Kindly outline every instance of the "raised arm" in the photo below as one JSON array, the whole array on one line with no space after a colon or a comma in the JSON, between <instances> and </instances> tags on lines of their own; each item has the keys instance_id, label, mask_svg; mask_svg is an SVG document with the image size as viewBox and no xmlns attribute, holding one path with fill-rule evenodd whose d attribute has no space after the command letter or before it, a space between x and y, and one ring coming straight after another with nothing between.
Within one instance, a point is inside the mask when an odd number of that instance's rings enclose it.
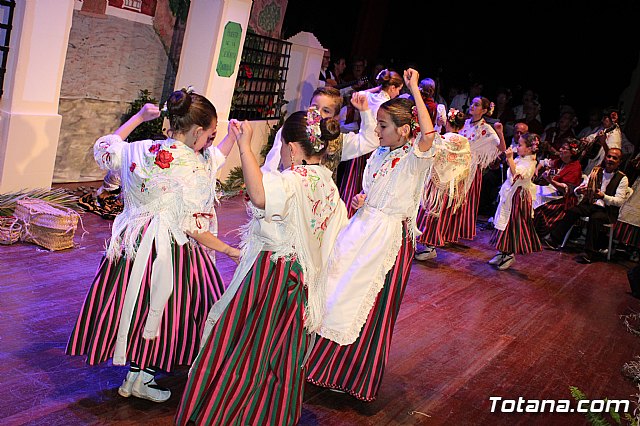
<instances>
[{"instance_id":1,"label":"raised arm","mask_svg":"<svg viewBox=\"0 0 640 426\"><path fill-rule=\"evenodd\" d=\"M249 198L254 206L260 209L265 209L265 193L263 185L263 175L256 157L251 148L252 129L248 121L240 123L235 122L231 129L236 135L238 147L240 152L241 164L243 172L244 180Z\"/></svg>"},{"instance_id":2,"label":"raised arm","mask_svg":"<svg viewBox=\"0 0 640 426\"><path fill-rule=\"evenodd\" d=\"M228 126L227 131L227 135L223 139L217 146L217 147L226 158L228 156L232 148L236 142L236 136L231 130L233 124L231 123L235 120L230 120Z\"/></svg>"},{"instance_id":3,"label":"raised arm","mask_svg":"<svg viewBox=\"0 0 640 426\"><path fill-rule=\"evenodd\" d=\"M371 152L379 146L379 140L375 133L376 121L369 107L366 95L359 93L354 93L350 101L360 113L361 117L361 127L359 133L351 132L344 134L341 158L341 161L349 160Z\"/></svg>"},{"instance_id":4,"label":"raised arm","mask_svg":"<svg viewBox=\"0 0 640 426\"><path fill-rule=\"evenodd\" d=\"M135 114L130 118L113 133L118 136L124 141L130 134L137 127L144 122L149 121L156 119L160 116L160 112L159 107L151 103L147 103Z\"/></svg>"},{"instance_id":5,"label":"raised arm","mask_svg":"<svg viewBox=\"0 0 640 426\"><path fill-rule=\"evenodd\" d=\"M415 70L410 68L404 71L404 78L405 84L409 89L414 99L416 106L421 134L421 138L418 144L420 151L425 152L431 149L435 135L434 127L427 109L420 92L418 84L419 73Z\"/></svg>"},{"instance_id":6,"label":"raised arm","mask_svg":"<svg viewBox=\"0 0 640 426\"><path fill-rule=\"evenodd\" d=\"M504 136L504 128L502 123L498 122L494 123L494 128L499 138L500 142L498 146L499 151L501 152L505 152L507 148L506 147L506 142Z\"/></svg>"}]
</instances>

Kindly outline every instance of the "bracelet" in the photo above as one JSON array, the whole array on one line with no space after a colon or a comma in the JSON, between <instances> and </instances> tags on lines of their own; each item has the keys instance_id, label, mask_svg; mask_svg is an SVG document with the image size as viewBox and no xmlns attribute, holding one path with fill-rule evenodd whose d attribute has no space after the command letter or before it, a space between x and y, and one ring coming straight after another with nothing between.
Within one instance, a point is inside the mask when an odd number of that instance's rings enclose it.
<instances>
[{"instance_id":1,"label":"bracelet","mask_svg":"<svg viewBox=\"0 0 640 426\"><path fill-rule=\"evenodd\" d=\"M437 130L432 130L432 131L425 133L424 136L431 135L429 134L437 133Z\"/></svg>"}]
</instances>

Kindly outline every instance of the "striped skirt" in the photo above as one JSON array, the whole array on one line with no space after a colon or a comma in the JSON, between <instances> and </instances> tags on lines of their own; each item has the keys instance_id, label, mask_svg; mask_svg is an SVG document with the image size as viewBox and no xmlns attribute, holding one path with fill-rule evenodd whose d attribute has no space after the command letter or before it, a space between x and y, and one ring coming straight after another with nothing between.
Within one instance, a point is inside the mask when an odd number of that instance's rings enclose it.
<instances>
[{"instance_id":1,"label":"striped skirt","mask_svg":"<svg viewBox=\"0 0 640 426\"><path fill-rule=\"evenodd\" d=\"M247 274L237 293L214 327L200 354L192 366L176 417L176 424L183 425L191 421L199 425L296 425L301 415L304 386L304 369L302 365L310 338L303 327L303 317L307 296L303 283L302 270L298 262L279 259L275 262L270 260L272 252L265 251L260 253L251 272Z\"/></svg>"},{"instance_id":2,"label":"striped skirt","mask_svg":"<svg viewBox=\"0 0 640 426\"><path fill-rule=\"evenodd\" d=\"M459 223L460 228L459 233L459 238L470 240L474 239L476 235L476 225L480 199L482 184L482 169L478 167L473 181L467 193L465 201L456 214L461 217L453 219Z\"/></svg>"},{"instance_id":3,"label":"striped skirt","mask_svg":"<svg viewBox=\"0 0 640 426\"><path fill-rule=\"evenodd\" d=\"M419 209L416 221L417 228L423 232L417 239L418 242L431 246L442 247L448 242L458 243L460 237L461 223L461 215L453 212L453 206L447 206L449 198L448 194L444 194L442 199L443 207L442 211L439 216L430 215L426 210L421 207ZM458 212L465 206L463 205L458 208Z\"/></svg>"},{"instance_id":4,"label":"striped skirt","mask_svg":"<svg viewBox=\"0 0 640 426\"><path fill-rule=\"evenodd\" d=\"M640 227L635 226L625 222L616 221L614 228L614 239L620 243L631 247L640 248Z\"/></svg>"},{"instance_id":5,"label":"striped skirt","mask_svg":"<svg viewBox=\"0 0 640 426\"><path fill-rule=\"evenodd\" d=\"M217 270L204 248L197 244L186 244L182 246L172 241L174 287L163 314L159 337L149 341L142 337L149 307L153 255L148 259L137 302L133 312L127 345L127 360L138 364L141 368L154 367L170 372L178 365L190 365L198 354L200 339L210 308L224 291L223 283ZM113 261L103 257L69 340L66 351L70 355L87 355L87 364L94 365L106 361L113 356L121 313L124 303L126 290L134 260L121 257Z\"/></svg>"},{"instance_id":6,"label":"striped skirt","mask_svg":"<svg viewBox=\"0 0 640 426\"><path fill-rule=\"evenodd\" d=\"M370 155L366 153L365 155L343 162L342 165L344 169L339 186L339 193L347 208L348 218L352 217L356 212L358 210L351 207L351 201L354 196L361 192L365 166Z\"/></svg>"},{"instance_id":7,"label":"striped skirt","mask_svg":"<svg viewBox=\"0 0 640 426\"><path fill-rule=\"evenodd\" d=\"M414 251L413 243L404 228L403 233L403 241L394 266L388 273L382 288L358 338L350 345L342 346L330 340L319 337L311 353L307 366L307 381L319 386L341 390L363 401L373 401L376 397L381 384L390 349L393 330L408 279Z\"/></svg>"},{"instance_id":8,"label":"striped skirt","mask_svg":"<svg viewBox=\"0 0 640 426\"><path fill-rule=\"evenodd\" d=\"M534 210L534 227L539 237L543 237L550 233L554 225L564 218L566 211L577 204L577 196L569 195L559 199L550 201L540 206Z\"/></svg>"},{"instance_id":9,"label":"striped skirt","mask_svg":"<svg viewBox=\"0 0 640 426\"><path fill-rule=\"evenodd\" d=\"M495 244L496 249L504 253L528 254L534 252L542 251L542 245L537 233L535 231L533 220L531 216L532 200L529 192L518 188L513 196L511 214L507 225L504 231L495 230L490 241L491 244Z\"/></svg>"}]
</instances>

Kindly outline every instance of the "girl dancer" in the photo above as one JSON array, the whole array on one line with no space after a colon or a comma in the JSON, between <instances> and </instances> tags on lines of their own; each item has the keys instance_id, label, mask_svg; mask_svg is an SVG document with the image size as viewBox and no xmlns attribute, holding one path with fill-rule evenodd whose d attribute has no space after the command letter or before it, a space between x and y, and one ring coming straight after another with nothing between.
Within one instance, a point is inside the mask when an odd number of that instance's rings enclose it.
<instances>
[{"instance_id":1,"label":"girl dancer","mask_svg":"<svg viewBox=\"0 0 640 426\"><path fill-rule=\"evenodd\" d=\"M447 115L446 132L441 138L434 143L435 153L434 165L428 178L423 199L423 206L419 210L417 221L417 228L423 232L417 240L426 246L421 250L416 251L415 257L418 261L436 258L436 246L442 246L447 242L458 242L460 227L460 215L454 215L465 198L464 185L469 173L471 156L468 139L458 134L459 130L464 126L465 116L463 112L452 108Z\"/></svg>"},{"instance_id":2,"label":"girl dancer","mask_svg":"<svg viewBox=\"0 0 640 426\"><path fill-rule=\"evenodd\" d=\"M340 233L331 255L325 277L328 296L326 314L319 332L322 337L313 348L308 365L308 381L317 385L344 391L363 401L375 400L382 379L389 351L393 329L409 274L414 248L416 230L414 225L424 181L433 158L432 143L437 136L419 91L417 70L409 69L404 72L404 79L415 99L415 103L409 99L400 98L387 101L379 108L377 132L381 147L369 158L365 172L362 193L353 198L352 205L358 211ZM420 137L416 138L417 124L412 111L416 112L421 131Z\"/></svg>"},{"instance_id":3,"label":"girl dancer","mask_svg":"<svg viewBox=\"0 0 640 426\"><path fill-rule=\"evenodd\" d=\"M468 177L465 184L466 198L463 207L457 212L460 216L460 229L459 238L471 240L476 237L476 226L481 190L483 170L497 158L499 152L506 151L506 145L503 134L503 126L500 122L495 124L495 129L485 121L484 116L491 116L493 109L493 105L486 97L474 97L469 108L470 117L466 122L460 134L469 140L472 158Z\"/></svg>"},{"instance_id":4,"label":"girl dancer","mask_svg":"<svg viewBox=\"0 0 640 426\"><path fill-rule=\"evenodd\" d=\"M377 111L381 104L391 99L398 97L403 87L404 83L402 78L397 72L384 69L376 77L377 86L371 89L359 92L367 97L368 104L374 117L377 117ZM367 161L368 155L362 155L352 159L349 163L344 164L344 173L341 177L340 184L340 191L341 197L347 204L348 214L350 218L357 211L350 203L353 197L362 190L362 184L363 174ZM342 161L349 160L344 157Z\"/></svg>"},{"instance_id":5,"label":"girl dancer","mask_svg":"<svg viewBox=\"0 0 640 426\"><path fill-rule=\"evenodd\" d=\"M532 197L535 197L535 185L531 182L537 166L536 155L540 139L538 135L533 133L527 133L520 137L517 149L518 157L514 160L511 147L505 151L508 166L507 177L500 190L500 200L494 218L495 231L491 241L499 251L488 263L495 266L500 270L505 270L515 262L515 254L526 254L542 250L542 246L534 227L533 216Z\"/></svg>"},{"instance_id":6,"label":"girl dancer","mask_svg":"<svg viewBox=\"0 0 640 426\"><path fill-rule=\"evenodd\" d=\"M304 358L313 332L319 327L326 297L323 286L318 281L338 232L347 221L345 208L329 170L320 164L328 141L335 139L339 132L339 123L335 120L323 120L316 109L293 113L283 124L281 158L289 166L282 172L263 173L251 149L251 129L247 121L236 129L244 177L250 201L251 218L243 238L243 257L226 292L211 310L208 321L210 326L203 335L204 345L192 368L175 422L181 426L191 421L197 424L216 425L246 424L295 425L300 419L304 384Z\"/></svg>"},{"instance_id":7,"label":"girl dancer","mask_svg":"<svg viewBox=\"0 0 640 426\"><path fill-rule=\"evenodd\" d=\"M331 170L335 182L337 178L337 169L340 162L368 154L379 146L378 139L375 135L375 118L368 106L367 97L361 93L354 93L350 102L361 112L362 126L359 132L340 133L336 139L329 141L324 156L321 163ZM327 87L321 87L314 91L310 105L318 110L323 119L329 119L336 118L340 113L342 98L338 89ZM281 157L280 153L282 145L282 128L276 134L273 146L269 152L261 169L264 172L274 171L279 169Z\"/></svg>"},{"instance_id":8,"label":"girl dancer","mask_svg":"<svg viewBox=\"0 0 640 426\"><path fill-rule=\"evenodd\" d=\"M179 365L189 365L196 357L207 314L224 289L220 276L205 248L223 252L236 260L240 253L217 238L214 204L216 200L215 188L217 171L224 161L235 141L230 134L216 147L210 147L216 135L217 116L214 106L204 97L188 89L174 91L166 103L171 137L161 141L148 140L129 143L122 142L140 123L160 117L158 106L147 104L113 134L99 138L94 147L94 155L101 168L120 172L125 209L114 220L111 239L105 256L102 260L68 343L67 353L71 355L86 355L88 364L97 364L113 357L113 365L125 365L129 360L130 370L118 392L123 397L134 396L161 403L170 397L170 391L157 386L154 379L156 368L170 371Z\"/></svg>"}]
</instances>

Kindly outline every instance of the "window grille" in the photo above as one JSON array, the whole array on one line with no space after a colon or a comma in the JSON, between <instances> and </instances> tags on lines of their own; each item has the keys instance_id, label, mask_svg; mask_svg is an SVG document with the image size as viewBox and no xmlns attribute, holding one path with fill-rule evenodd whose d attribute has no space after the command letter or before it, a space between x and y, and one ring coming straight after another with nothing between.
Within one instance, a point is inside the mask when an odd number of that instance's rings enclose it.
<instances>
[{"instance_id":1,"label":"window grille","mask_svg":"<svg viewBox=\"0 0 640 426\"><path fill-rule=\"evenodd\" d=\"M9 50L10 37L12 26L13 16L16 2L13 0L0 0L0 56L1 54L0 63L0 97L2 96L4 79L6 71L7 61L7 57Z\"/></svg>"},{"instance_id":2,"label":"window grille","mask_svg":"<svg viewBox=\"0 0 640 426\"><path fill-rule=\"evenodd\" d=\"M241 120L260 120L279 119L282 113L282 106L288 102L284 98L284 94L290 57L291 43L282 40L259 35L247 32L245 40L230 111L230 118Z\"/></svg>"},{"instance_id":3,"label":"window grille","mask_svg":"<svg viewBox=\"0 0 640 426\"><path fill-rule=\"evenodd\" d=\"M142 0L124 0L124 2L123 7L129 9L135 10L136 11L141 12L142 4Z\"/></svg>"}]
</instances>

